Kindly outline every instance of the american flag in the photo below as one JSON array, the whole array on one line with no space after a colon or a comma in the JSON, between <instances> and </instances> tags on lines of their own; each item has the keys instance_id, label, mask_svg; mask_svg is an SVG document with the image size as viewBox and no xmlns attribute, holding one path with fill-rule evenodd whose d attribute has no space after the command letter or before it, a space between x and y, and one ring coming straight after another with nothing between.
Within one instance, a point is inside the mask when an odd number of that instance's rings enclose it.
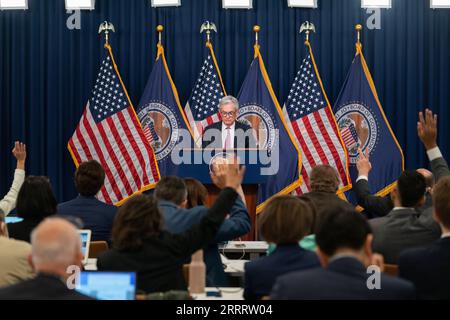
<instances>
[{"instance_id":1,"label":"american flag","mask_svg":"<svg viewBox=\"0 0 450 320\"><path fill-rule=\"evenodd\" d=\"M341 190L344 191L349 188L348 167L347 162L348 157L344 148L332 110L325 93L322 88L321 80L312 53L311 47L307 45L309 49L309 54L303 61L300 69L293 84L283 111L286 121L295 138L296 142L302 151L303 159L303 166L302 171L303 183L296 191L297 195L310 192L309 182L309 178L312 168L318 165L326 164L336 168L339 173L341 181Z\"/></svg>"},{"instance_id":2,"label":"american flag","mask_svg":"<svg viewBox=\"0 0 450 320\"><path fill-rule=\"evenodd\" d=\"M103 61L93 90L83 115L68 145L69 150L77 166L83 162L94 159L100 162L106 172L105 184L97 196L99 200L111 204L120 204L133 194L152 188L159 179L159 172L154 153L145 136L121 79L110 47L106 46L106 55Z\"/></svg>"},{"instance_id":3,"label":"american flag","mask_svg":"<svg viewBox=\"0 0 450 320\"><path fill-rule=\"evenodd\" d=\"M226 95L225 90L223 86L219 68L216 61L212 45L209 41L207 44L207 57L204 62L197 81L185 108L186 115L193 132L196 143L199 143L203 134L203 129L214 123L221 121L220 113L218 111L219 100Z\"/></svg>"},{"instance_id":4,"label":"american flag","mask_svg":"<svg viewBox=\"0 0 450 320\"><path fill-rule=\"evenodd\" d=\"M342 138L347 148L347 149L351 149L357 145L358 143L358 135L355 126L352 124L350 124L350 126L344 128L341 132Z\"/></svg>"}]
</instances>

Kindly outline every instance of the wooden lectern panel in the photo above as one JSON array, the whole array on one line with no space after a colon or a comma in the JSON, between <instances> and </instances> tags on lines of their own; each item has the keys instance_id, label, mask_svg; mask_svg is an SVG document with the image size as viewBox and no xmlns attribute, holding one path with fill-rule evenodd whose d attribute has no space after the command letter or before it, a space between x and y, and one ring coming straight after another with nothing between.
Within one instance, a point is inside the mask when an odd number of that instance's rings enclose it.
<instances>
[{"instance_id":1,"label":"wooden lectern panel","mask_svg":"<svg viewBox=\"0 0 450 320\"><path fill-rule=\"evenodd\" d=\"M251 232L240 238L244 241L254 241L257 239L256 218L257 220L256 213L258 186L256 185L244 185L243 188L246 200L247 207L251 220L252 225ZM220 191L215 185L206 185L209 194L208 197L208 205L211 206L217 198Z\"/></svg>"}]
</instances>

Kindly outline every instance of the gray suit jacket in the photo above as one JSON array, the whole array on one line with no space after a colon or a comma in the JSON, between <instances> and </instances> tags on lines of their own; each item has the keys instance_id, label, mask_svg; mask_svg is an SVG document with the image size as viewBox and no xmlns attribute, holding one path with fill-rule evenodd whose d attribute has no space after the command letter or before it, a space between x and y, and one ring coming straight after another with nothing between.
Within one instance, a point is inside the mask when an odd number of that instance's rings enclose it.
<instances>
[{"instance_id":1,"label":"gray suit jacket","mask_svg":"<svg viewBox=\"0 0 450 320\"><path fill-rule=\"evenodd\" d=\"M410 208L391 211L386 217L374 219L370 221L374 236L373 247L374 252L379 253L383 255L386 263L391 264L397 264L400 253L406 249L429 245L440 238L441 232L439 225L433 220L431 208L424 211Z\"/></svg>"},{"instance_id":2,"label":"gray suit jacket","mask_svg":"<svg viewBox=\"0 0 450 320\"><path fill-rule=\"evenodd\" d=\"M450 176L450 171L447 163L445 159L441 157L431 161L431 165L432 171L435 177L436 182L437 182L441 179L447 176Z\"/></svg>"}]
</instances>

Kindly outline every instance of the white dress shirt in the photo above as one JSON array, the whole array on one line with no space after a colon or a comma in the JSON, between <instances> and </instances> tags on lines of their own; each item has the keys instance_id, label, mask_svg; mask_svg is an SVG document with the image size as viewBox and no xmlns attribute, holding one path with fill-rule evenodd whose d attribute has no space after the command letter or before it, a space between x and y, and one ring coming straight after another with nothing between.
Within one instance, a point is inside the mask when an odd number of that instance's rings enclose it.
<instances>
[{"instance_id":1,"label":"white dress shirt","mask_svg":"<svg viewBox=\"0 0 450 320\"><path fill-rule=\"evenodd\" d=\"M25 177L25 171L20 169L16 169L15 172L13 183L8 193L0 202L0 210L6 215L7 215L15 208L16 204L16 200L20 189L24 181Z\"/></svg>"},{"instance_id":2,"label":"white dress shirt","mask_svg":"<svg viewBox=\"0 0 450 320\"><path fill-rule=\"evenodd\" d=\"M427 153L428 157L430 162L436 159L440 158L444 157L443 156L438 146L434 148L427 151Z\"/></svg>"},{"instance_id":3,"label":"white dress shirt","mask_svg":"<svg viewBox=\"0 0 450 320\"><path fill-rule=\"evenodd\" d=\"M450 232L448 233L443 233L441 237L442 239L445 238L450 238Z\"/></svg>"},{"instance_id":4,"label":"white dress shirt","mask_svg":"<svg viewBox=\"0 0 450 320\"><path fill-rule=\"evenodd\" d=\"M222 148L225 149L226 140L228 132L229 130L230 134L230 144L229 149L233 149L235 148L234 144L235 130L235 123L232 123L234 124L230 126L226 126L222 121ZM226 129L229 128L231 129Z\"/></svg>"}]
</instances>

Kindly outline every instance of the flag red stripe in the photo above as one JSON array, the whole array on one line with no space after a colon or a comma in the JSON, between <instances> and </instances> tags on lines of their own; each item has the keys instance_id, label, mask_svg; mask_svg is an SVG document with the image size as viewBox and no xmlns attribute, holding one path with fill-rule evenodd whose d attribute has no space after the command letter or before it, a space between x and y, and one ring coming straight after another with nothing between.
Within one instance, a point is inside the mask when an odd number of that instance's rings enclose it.
<instances>
[{"instance_id":1,"label":"flag red stripe","mask_svg":"<svg viewBox=\"0 0 450 320\"><path fill-rule=\"evenodd\" d=\"M87 159L84 160L92 160L93 158L88 146L80 130L80 129L79 125L76 129L75 133L81 146L81 149L85 152L86 156ZM85 117L86 116L83 116L83 120Z\"/></svg>"},{"instance_id":2,"label":"flag red stripe","mask_svg":"<svg viewBox=\"0 0 450 320\"><path fill-rule=\"evenodd\" d=\"M297 138L300 143L303 153L306 157L306 159L312 168L316 166L316 163L310 152L308 147L302 135L299 127L297 121L292 121L292 123L291 123L295 134Z\"/></svg>"},{"instance_id":3,"label":"flag red stripe","mask_svg":"<svg viewBox=\"0 0 450 320\"><path fill-rule=\"evenodd\" d=\"M143 178L144 185L148 185L149 181L148 176L146 170L146 164L140 149L137 144L136 140L134 139L133 135L129 129L128 124L122 112L121 112L117 114L117 115L123 128L128 128L128 130L126 130L128 139L139 162L140 166L142 170ZM138 188L141 189L142 185L142 184L138 174L137 178L139 179L139 184ZM137 128L133 128L136 129L137 131Z\"/></svg>"},{"instance_id":4,"label":"flag red stripe","mask_svg":"<svg viewBox=\"0 0 450 320\"><path fill-rule=\"evenodd\" d=\"M342 181L344 185L347 185L345 170L340 159L339 155L329 134L327 130L324 125L323 121L319 113L318 112L314 112L314 117L319 128L325 140L328 147L328 149L331 153Z\"/></svg>"},{"instance_id":5,"label":"flag red stripe","mask_svg":"<svg viewBox=\"0 0 450 320\"><path fill-rule=\"evenodd\" d=\"M127 111L129 116L132 121L139 136L143 145L144 145L147 152L148 159L150 162L150 166L152 173L153 181L157 182L159 178L159 174L158 173L156 160L154 154L154 153L144 134L140 124L139 123L135 115L133 110L130 107L125 110ZM147 177L147 181L149 181L148 178L147 174L146 169L144 169L145 173L145 177ZM147 184L150 182L146 183Z\"/></svg>"},{"instance_id":6,"label":"flag red stripe","mask_svg":"<svg viewBox=\"0 0 450 320\"><path fill-rule=\"evenodd\" d=\"M119 189L111 172L111 170L108 162L105 160L104 155L99 145L96 137L94 133L86 116L84 116L82 120L82 122L94 147L99 158L98 160L99 160L103 168L115 195L117 199L122 199L122 195ZM106 195L105 198L106 200Z\"/></svg>"},{"instance_id":7,"label":"flag red stripe","mask_svg":"<svg viewBox=\"0 0 450 320\"><path fill-rule=\"evenodd\" d=\"M89 134L88 127L86 127L86 123L88 122L87 116L88 118L88 113L86 110L85 112L78 127L79 130L81 135L81 126L83 125L88 134L89 141L92 142L92 146L93 146L95 151L100 158L99 160L105 170L105 174L108 167L101 161L102 153L100 149L100 153L97 148L96 144L97 140L93 141L91 135ZM105 199L108 203L112 203L112 201L105 187L103 187L100 191ZM87 149L83 149L84 153L87 150L90 155L90 151L88 147ZM94 158L91 153L89 158L92 159ZM95 140L96 139L95 135L93 135ZM84 140L84 135L83 138Z\"/></svg>"},{"instance_id":8,"label":"flag red stripe","mask_svg":"<svg viewBox=\"0 0 450 320\"><path fill-rule=\"evenodd\" d=\"M133 180L137 187L140 188L140 183L139 176L129 153L126 146L123 142L122 137L123 134L127 134L126 131L129 131L128 127L124 128L123 127L123 131L118 129L114 120L110 117L105 120L111 130L112 135L118 146L121 153L125 160L127 166L122 169L128 170L131 174ZM128 196L134 193L131 187L129 178L125 173L120 175L121 180L125 183L126 191Z\"/></svg>"},{"instance_id":9,"label":"flag red stripe","mask_svg":"<svg viewBox=\"0 0 450 320\"><path fill-rule=\"evenodd\" d=\"M302 171L302 175L304 180L304 184L306 185L308 190L310 190L310 182L309 175L305 168L303 166Z\"/></svg>"},{"instance_id":10,"label":"flag red stripe","mask_svg":"<svg viewBox=\"0 0 450 320\"><path fill-rule=\"evenodd\" d=\"M73 139L72 137L69 141L69 145L71 149L72 153L75 157L78 164L78 165L81 164L82 161L80 156L77 150L77 149L74 144Z\"/></svg>"},{"instance_id":11,"label":"flag red stripe","mask_svg":"<svg viewBox=\"0 0 450 320\"><path fill-rule=\"evenodd\" d=\"M325 108L325 112L328 118L328 120L331 125L332 126L338 142L340 146L341 144L343 154L343 158L339 157L339 154L338 157L339 161L338 161L342 167L342 171L340 170L341 175L344 186L347 186L349 183L347 176L345 164L346 164L347 160L345 157L345 146L343 146L339 138L339 130L337 127L334 117L331 112L330 108ZM336 159L335 157L335 161L337 161Z\"/></svg>"},{"instance_id":12,"label":"flag red stripe","mask_svg":"<svg viewBox=\"0 0 450 320\"><path fill-rule=\"evenodd\" d=\"M308 117L303 117L301 120L305 126L307 134L308 134L313 145L321 160L322 164L328 165L330 163L329 162L315 134L309 119Z\"/></svg>"}]
</instances>

